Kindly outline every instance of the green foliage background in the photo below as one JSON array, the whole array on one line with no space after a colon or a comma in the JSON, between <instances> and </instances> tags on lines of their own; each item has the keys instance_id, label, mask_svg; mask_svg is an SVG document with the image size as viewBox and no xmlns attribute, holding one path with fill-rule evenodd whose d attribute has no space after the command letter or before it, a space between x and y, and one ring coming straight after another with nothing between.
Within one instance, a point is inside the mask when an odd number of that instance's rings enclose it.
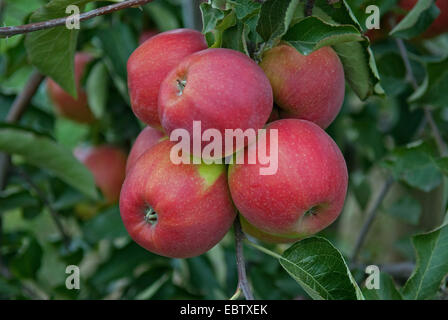
<instances>
[{"instance_id":1,"label":"green foliage background","mask_svg":"<svg viewBox=\"0 0 448 320\"><path fill-rule=\"evenodd\" d=\"M304 17L304 2L297 0L268 0L263 4L249 0L213 0L201 5L205 35L210 46L240 50L259 62L265 50L284 40L305 55L323 46L332 45L343 62L347 83L345 100L341 113L327 131L343 151L349 170L350 182L345 208L337 222L318 236L301 241L291 246L247 243L245 250L248 274L257 299L446 299L446 276L448 272L448 229L446 225L448 160L434 140L434 131L424 114L430 112L444 141L448 133L448 34L427 40L418 37L437 16L434 1L425 0L393 29L390 36L371 44L365 36L366 0L342 1L331 7L325 0L318 0L312 17ZM5 189L0 192L0 259L0 299L227 299L234 294L237 284L233 230L209 253L190 259L167 259L147 252L131 240L121 222L118 205L104 207L88 170L72 156L73 147L83 144L113 144L128 150L143 126L137 121L130 108L127 87L126 61L137 45L140 33L149 27L164 31L184 26L181 0L157 0L139 9L131 8L84 22L80 31L60 27L0 40L0 151L11 154L13 164ZM69 92L75 92L73 65L74 52L81 50L90 52L96 58L83 81L88 93L90 106L99 121L90 126L75 123L56 115L42 84L20 122L13 126L4 122L15 97L23 90L34 69L50 76ZM66 5L78 4L86 11L106 4L100 1L50 0L1 0L1 23L8 26L65 16ZM383 187L391 178L393 182L379 208L379 213L362 248L358 263L351 263L350 258L366 215ZM381 290L369 290L364 285L364 265L373 264L382 266L406 262L412 266L413 273L387 274L386 267L381 274ZM81 269L81 290L68 290L65 285L67 265L78 265ZM404 39L417 88L411 84L395 38ZM71 238L68 244L64 242L48 209L48 202L57 213ZM80 204L95 207L98 213L86 221L74 213ZM383 17L396 10L396 0L375 1ZM43 192L45 199L35 192L36 187ZM24 173L32 183L23 178Z\"/></svg>"}]
</instances>

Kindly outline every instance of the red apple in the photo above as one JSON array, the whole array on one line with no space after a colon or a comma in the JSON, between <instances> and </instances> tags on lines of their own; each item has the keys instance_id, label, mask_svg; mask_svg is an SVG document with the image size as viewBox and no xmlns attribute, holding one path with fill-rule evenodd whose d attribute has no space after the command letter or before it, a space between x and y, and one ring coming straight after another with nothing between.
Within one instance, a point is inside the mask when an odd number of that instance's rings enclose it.
<instances>
[{"instance_id":1,"label":"red apple","mask_svg":"<svg viewBox=\"0 0 448 320\"><path fill-rule=\"evenodd\" d=\"M95 121L95 118L89 107L86 92L82 87L81 82L88 64L93 59L92 56L86 53L77 53L75 56L75 77L77 92L77 99L75 99L50 78L47 81L47 89L50 99L53 103L59 114L69 119L82 123L91 123Z\"/></svg>"},{"instance_id":2,"label":"red apple","mask_svg":"<svg viewBox=\"0 0 448 320\"><path fill-rule=\"evenodd\" d=\"M126 173L128 173L130 169L134 166L139 157L146 151L154 146L164 138L164 133L148 126L142 130L136 139L134 144L129 154L126 167Z\"/></svg>"},{"instance_id":3,"label":"red apple","mask_svg":"<svg viewBox=\"0 0 448 320\"><path fill-rule=\"evenodd\" d=\"M120 209L122 220L131 237L142 247L154 253L169 257L182 258L191 257L203 254L217 244L229 230L236 215L230 196L227 183L226 170L225 165L215 165L173 164L170 158L170 152L175 143L168 140L161 142L143 154L138 160L126 178L120 195Z\"/></svg>"},{"instance_id":4,"label":"red apple","mask_svg":"<svg viewBox=\"0 0 448 320\"><path fill-rule=\"evenodd\" d=\"M144 43L147 40L151 38L159 33L159 31L150 29L150 30L143 31L139 38L139 43L140 45Z\"/></svg>"},{"instance_id":5,"label":"red apple","mask_svg":"<svg viewBox=\"0 0 448 320\"><path fill-rule=\"evenodd\" d=\"M260 168L265 167L258 160L256 164L232 164L229 169L229 185L233 201L242 216L241 220L244 231L262 240L272 242L293 242L316 233L331 224L339 215L343 207L347 190L348 176L344 157L335 143L326 132L313 123L305 120L291 119L285 119L273 122L267 126L267 154L272 153L275 147L269 140L270 131L277 130L278 134L278 168L276 173L271 175L260 175Z\"/></svg>"},{"instance_id":6,"label":"red apple","mask_svg":"<svg viewBox=\"0 0 448 320\"><path fill-rule=\"evenodd\" d=\"M120 149L112 146L105 145L97 147L80 147L75 149L74 153L75 157L87 167L92 173L96 184L100 189L105 198L107 203L111 204L117 201L119 198L121 187L125 178L126 166L126 154Z\"/></svg>"},{"instance_id":7,"label":"red apple","mask_svg":"<svg viewBox=\"0 0 448 320\"><path fill-rule=\"evenodd\" d=\"M324 47L306 56L302 55L294 48L286 44L282 44L266 52L260 64L271 82L274 94L274 100L281 110L280 114L281 118L295 118L309 120L324 128L328 127L338 114L344 100L345 88L345 82L343 66L338 56L331 47Z\"/></svg>"},{"instance_id":8,"label":"red apple","mask_svg":"<svg viewBox=\"0 0 448 320\"><path fill-rule=\"evenodd\" d=\"M440 10L440 14L438 16L429 27L423 34L423 37L430 38L439 35L443 33L448 32L448 0L437 0L435 3ZM410 11L414 6L417 2L417 0L400 0L399 6L406 11Z\"/></svg>"},{"instance_id":9,"label":"red apple","mask_svg":"<svg viewBox=\"0 0 448 320\"><path fill-rule=\"evenodd\" d=\"M208 129L217 129L221 135L222 154L213 158L223 157L233 153L237 147L225 153L225 129L241 129L241 130L262 128L268 119L273 108L273 98L272 89L268 79L261 68L252 60L242 53L228 49L207 49L188 56L173 70L169 74L162 83L159 96L159 115L163 127L168 134L179 128L187 130L190 136L193 137L193 121L201 121L201 133ZM202 148L209 142L202 142ZM194 156L200 156L193 151Z\"/></svg>"},{"instance_id":10,"label":"red apple","mask_svg":"<svg viewBox=\"0 0 448 320\"><path fill-rule=\"evenodd\" d=\"M146 41L133 52L129 59L127 64L129 93L130 95L132 108L136 116L143 122L156 128L160 127L160 122L158 116L157 105L160 85L169 72L178 65L181 60L187 56L197 51L206 49L207 45L204 36L198 31L187 29L178 29L161 33L153 37Z\"/></svg>"}]
</instances>

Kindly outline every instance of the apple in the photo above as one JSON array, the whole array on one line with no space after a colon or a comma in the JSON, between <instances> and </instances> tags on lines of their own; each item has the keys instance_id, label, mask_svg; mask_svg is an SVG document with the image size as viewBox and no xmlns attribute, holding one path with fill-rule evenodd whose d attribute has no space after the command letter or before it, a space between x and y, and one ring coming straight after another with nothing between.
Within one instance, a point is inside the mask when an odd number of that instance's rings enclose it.
<instances>
[{"instance_id":1,"label":"apple","mask_svg":"<svg viewBox=\"0 0 448 320\"><path fill-rule=\"evenodd\" d=\"M81 81L84 75L87 65L92 61L93 57L89 54L80 52L75 55L75 77L77 92L77 99L74 98L57 84L56 82L49 78L47 81L47 92L58 113L63 116L74 121L82 123L91 123L95 121L95 118L88 105L87 95L81 84Z\"/></svg>"},{"instance_id":2,"label":"apple","mask_svg":"<svg viewBox=\"0 0 448 320\"><path fill-rule=\"evenodd\" d=\"M143 31L140 36L139 39L139 43L140 45L144 43L147 40L158 34L159 32L158 30L148 29L150 30Z\"/></svg>"},{"instance_id":3,"label":"apple","mask_svg":"<svg viewBox=\"0 0 448 320\"><path fill-rule=\"evenodd\" d=\"M276 173L271 175L260 175L260 167L267 167L257 160L257 164L230 164L228 176L231 195L235 205L241 214L241 222L244 231L253 236L268 242L293 242L314 234L331 224L339 216L344 204L348 181L348 175L344 157L336 144L326 132L315 124L307 120L291 119L283 119L271 123L267 127L267 137L272 129L278 131L278 168ZM273 147L268 138L266 152L270 153Z\"/></svg>"},{"instance_id":4,"label":"apple","mask_svg":"<svg viewBox=\"0 0 448 320\"><path fill-rule=\"evenodd\" d=\"M236 142L225 151L225 129L235 130L240 128L243 132L250 128L256 130L262 128L267 121L272 111L273 105L273 93L268 79L261 68L252 60L242 53L228 49L208 49L193 54L184 59L180 64L167 75L160 88L159 99L159 115L162 126L169 135L176 129L181 128L185 130L193 137L193 121L200 121L201 127L201 136L208 129L217 130L220 134L222 151L220 155L211 155L211 158L222 158L236 151ZM196 156L201 156L203 148L209 143L202 141L201 155L191 152Z\"/></svg>"},{"instance_id":5,"label":"apple","mask_svg":"<svg viewBox=\"0 0 448 320\"><path fill-rule=\"evenodd\" d=\"M87 167L91 172L97 185L105 197L106 203L111 204L116 202L119 198L121 187L125 178L126 168L126 154L121 149L107 145L104 145L96 147L79 147L74 150L75 157Z\"/></svg>"},{"instance_id":6,"label":"apple","mask_svg":"<svg viewBox=\"0 0 448 320\"><path fill-rule=\"evenodd\" d=\"M125 180L120 197L120 211L123 222L130 236L142 247L156 254L168 257L179 258L193 257L203 254L217 244L224 236L231 227L236 215L229 193L225 166L216 164L206 165L183 164L175 165L170 158L170 152L175 143L165 139L144 153L137 161Z\"/></svg>"},{"instance_id":7,"label":"apple","mask_svg":"<svg viewBox=\"0 0 448 320\"><path fill-rule=\"evenodd\" d=\"M286 44L280 44L265 53L260 64L271 82L275 101L281 110L280 114L281 118L295 118L309 120L324 128L328 127L338 114L344 100L345 88L345 82L343 66L338 56L331 47L323 47L306 56L301 54L294 48Z\"/></svg>"},{"instance_id":8,"label":"apple","mask_svg":"<svg viewBox=\"0 0 448 320\"><path fill-rule=\"evenodd\" d=\"M169 72L178 65L181 60L187 56L197 51L206 49L207 45L204 36L198 31L187 29L177 29L158 34L146 41L135 50L130 57L127 64L128 78L128 85L132 108L136 116L145 123L156 128L160 128L157 107L160 85Z\"/></svg>"},{"instance_id":9,"label":"apple","mask_svg":"<svg viewBox=\"0 0 448 320\"><path fill-rule=\"evenodd\" d=\"M439 35L443 33L448 32L448 0L437 0L435 3L440 10L440 14L438 16L423 34L423 37L430 38ZM417 2L417 0L401 0L398 5L403 9L407 11L411 10ZM403 17L399 17L400 20Z\"/></svg>"},{"instance_id":10,"label":"apple","mask_svg":"<svg viewBox=\"0 0 448 320\"><path fill-rule=\"evenodd\" d=\"M147 125L140 133L136 139L129 154L127 161L126 170L127 174L134 165L138 159L144 152L152 147L162 140L165 136L161 131L153 128Z\"/></svg>"}]
</instances>

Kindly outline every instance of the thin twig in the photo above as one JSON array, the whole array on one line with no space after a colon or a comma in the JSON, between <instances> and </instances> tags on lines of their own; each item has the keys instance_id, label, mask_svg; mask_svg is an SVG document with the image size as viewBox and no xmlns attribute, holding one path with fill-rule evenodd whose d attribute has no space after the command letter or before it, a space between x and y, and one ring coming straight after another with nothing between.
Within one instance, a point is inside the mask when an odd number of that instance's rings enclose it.
<instances>
[{"instance_id":1,"label":"thin twig","mask_svg":"<svg viewBox=\"0 0 448 320\"><path fill-rule=\"evenodd\" d=\"M432 134L436 142L439 152L441 156L448 156L448 148L442 137L441 133L436 124L429 106L424 106L424 113L426 120L430 126ZM400 54L403 60L406 70L408 80L412 86L415 91L419 88L418 83L413 73L406 47L402 39L396 37L395 41L399 49Z\"/></svg>"},{"instance_id":2,"label":"thin twig","mask_svg":"<svg viewBox=\"0 0 448 320\"><path fill-rule=\"evenodd\" d=\"M254 297L249 285L246 272L244 256L243 251L243 243L245 236L241 229L241 225L237 216L234 223L235 240L236 246L236 259L238 271L238 288L242 288L241 289L247 301L248 300L254 300Z\"/></svg>"},{"instance_id":3,"label":"thin twig","mask_svg":"<svg viewBox=\"0 0 448 320\"><path fill-rule=\"evenodd\" d=\"M17 96L12 105L8 113L6 118L6 122L11 123L19 121L25 110L28 106L32 98L37 91L39 87L43 80L43 76L37 72L33 72L28 81L23 91ZM10 159L8 155L4 153L0 153L0 192L5 188L7 180L7 176L8 170L10 163ZM9 270L5 267L2 256L0 250L0 270L1 274L7 278L8 274L10 276ZM3 232L2 223L2 217L0 214L0 249L2 246L2 237Z\"/></svg>"},{"instance_id":4,"label":"thin twig","mask_svg":"<svg viewBox=\"0 0 448 320\"><path fill-rule=\"evenodd\" d=\"M69 16L65 17L39 22L18 26L0 27L0 37L6 37L15 35L28 33L41 30L52 28L65 25L67 20L70 18ZM96 9L90 11L79 15L79 20L83 21L94 18L98 16L109 14L117 11L136 6L140 6L148 3L154 0L129 0L123 2L106 6Z\"/></svg>"},{"instance_id":5,"label":"thin twig","mask_svg":"<svg viewBox=\"0 0 448 320\"><path fill-rule=\"evenodd\" d=\"M376 199L369 206L366 212L365 216L367 217L362 227L357 239L351 258L352 263L356 262L361 249L364 242L372 224L378 212L379 207L382 202L387 194L390 188L394 181L393 177L388 177L385 183L381 189Z\"/></svg>"},{"instance_id":6,"label":"thin twig","mask_svg":"<svg viewBox=\"0 0 448 320\"><path fill-rule=\"evenodd\" d=\"M63 240L66 249L68 249L70 245L70 238L66 232L60 219L58 214L46 196L40 188L36 185L28 174L20 168L16 167L15 170L23 179L36 194L38 198L42 201L49 211L54 222Z\"/></svg>"}]
</instances>

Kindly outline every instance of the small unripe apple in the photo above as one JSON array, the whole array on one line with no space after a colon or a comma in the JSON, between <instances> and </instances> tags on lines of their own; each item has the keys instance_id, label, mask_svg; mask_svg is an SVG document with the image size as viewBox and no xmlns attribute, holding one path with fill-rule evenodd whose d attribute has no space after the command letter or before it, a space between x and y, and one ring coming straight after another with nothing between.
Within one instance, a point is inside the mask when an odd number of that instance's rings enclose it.
<instances>
[{"instance_id":1,"label":"small unripe apple","mask_svg":"<svg viewBox=\"0 0 448 320\"><path fill-rule=\"evenodd\" d=\"M144 248L154 253L168 257L181 258L191 257L203 254L217 244L224 236L231 227L236 215L229 193L225 166L216 164L206 165L183 164L175 165L170 158L170 152L175 143L168 140L164 140L144 153L137 161L124 182L120 198L120 210L122 219L127 230L134 241Z\"/></svg>"},{"instance_id":2,"label":"small unripe apple","mask_svg":"<svg viewBox=\"0 0 448 320\"><path fill-rule=\"evenodd\" d=\"M91 55L82 52L75 55L75 76L77 95L77 99L74 98L63 89L54 81L48 77L47 84L47 91L50 99L54 105L57 111L60 115L77 122L84 123L91 123L95 121L95 118L88 105L87 95L82 86L81 82L88 64L93 59Z\"/></svg>"},{"instance_id":3,"label":"small unripe apple","mask_svg":"<svg viewBox=\"0 0 448 320\"><path fill-rule=\"evenodd\" d=\"M107 203L111 204L117 201L119 198L121 187L125 178L126 168L126 154L120 149L112 146L104 145L97 147L80 147L75 149L74 153L75 157L87 167L91 172L97 185L101 191Z\"/></svg>"},{"instance_id":4,"label":"small unripe apple","mask_svg":"<svg viewBox=\"0 0 448 320\"><path fill-rule=\"evenodd\" d=\"M144 152L148 150L162 140L165 136L161 131L153 128L147 125L140 133L136 139L129 154L127 161L126 170L126 174L132 168L138 159Z\"/></svg>"},{"instance_id":5,"label":"small unripe apple","mask_svg":"<svg viewBox=\"0 0 448 320\"><path fill-rule=\"evenodd\" d=\"M343 103L345 91L345 80L343 66L338 56L331 47L323 47L306 56L301 54L294 48L286 44L281 44L265 53L260 64L270 81L273 89L275 102L280 107L280 118L295 118L309 120L324 128L328 127L338 114Z\"/></svg>"},{"instance_id":6,"label":"small unripe apple","mask_svg":"<svg viewBox=\"0 0 448 320\"><path fill-rule=\"evenodd\" d=\"M439 8L440 12L438 16L423 34L422 36L425 38L430 38L439 35L443 33L448 32L448 0L437 0L435 3L438 8ZM399 2L399 6L406 11L410 11L414 7L418 0L402 0Z\"/></svg>"},{"instance_id":7,"label":"small unripe apple","mask_svg":"<svg viewBox=\"0 0 448 320\"><path fill-rule=\"evenodd\" d=\"M160 31L151 29L142 32L139 38L139 43L140 45L144 43L147 40L151 38L159 33L159 32Z\"/></svg>"},{"instance_id":8,"label":"small unripe apple","mask_svg":"<svg viewBox=\"0 0 448 320\"><path fill-rule=\"evenodd\" d=\"M243 229L247 233L262 240L270 242L293 242L314 234L331 224L339 215L343 207L347 189L348 175L344 157L336 144L325 131L313 123L305 120L291 119L284 119L273 122L267 126L266 136L269 137L271 130L278 130L278 168L275 174L269 175L260 175L260 168L267 167L258 160L256 164L231 164L229 170L229 185L233 201L242 216L241 220ZM275 146L267 139L266 153L274 152Z\"/></svg>"},{"instance_id":9,"label":"small unripe apple","mask_svg":"<svg viewBox=\"0 0 448 320\"><path fill-rule=\"evenodd\" d=\"M207 45L204 37L200 32L189 29L177 29L158 34L146 41L135 50L130 57L127 64L128 78L128 85L132 108L136 116L145 123L156 128L160 127L157 107L160 85L169 72L178 65L183 58L197 51L206 49Z\"/></svg>"},{"instance_id":10,"label":"small unripe apple","mask_svg":"<svg viewBox=\"0 0 448 320\"><path fill-rule=\"evenodd\" d=\"M240 52L228 49L208 49L193 54L184 59L175 69L170 72L161 85L159 97L159 115L163 127L168 134L179 128L185 129L193 138L193 121L201 121L201 134L208 129L218 130L222 139L221 144L222 150L221 155L212 158L222 158L236 151L236 146L230 150L225 151L225 129L231 130L240 129L244 131L248 129L261 129L269 118L273 105L273 98L272 89L268 79L261 68L252 60ZM202 142L202 149L209 143ZM196 156L200 156L192 152Z\"/></svg>"}]
</instances>

